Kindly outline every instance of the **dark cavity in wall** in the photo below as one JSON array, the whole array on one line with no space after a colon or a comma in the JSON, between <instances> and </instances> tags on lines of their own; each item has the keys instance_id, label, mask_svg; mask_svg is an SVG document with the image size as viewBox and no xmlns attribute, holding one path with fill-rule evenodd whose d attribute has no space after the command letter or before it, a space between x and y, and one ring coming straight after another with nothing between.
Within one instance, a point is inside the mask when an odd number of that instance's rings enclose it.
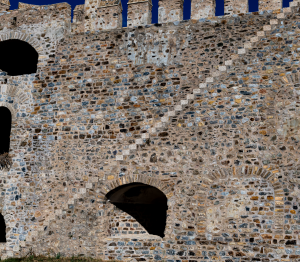
<instances>
[{"instance_id":1,"label":"dark cavity in wall","mask_svg":"<svg viewBox=\"0 0 300 262\"><path fill-rule=\"evenodd\" d=\"M0 134L0 155L4 154L9 152L10 142L11 124L12 118L11 113L9 109L5 107L0 107L0 117L1 121Z\"/></svg>"},{"instance_id":2,"label":"dark cavity in wall","mask_svg":"<svg viewBox=\"0 0 300 262\"><path fill-rule=\"evenodd\" d=\"M120 186L109 192L106 196L109 201L117 207L123 211L127 213L133 217L146 229L149 234L157 235L164 238L164 233L166 224L167 206L167 198L163 192L156 188L142 183L133 183L129 184Z\"/></svg>"},{"instance_id":3,"label":"dark cavity in wall","mask_svg":"<svg viewBox=\"0 0 300 262\"><path fill-rule=\"evenodd\" d=\"M10 76L16 76L20 75L36 73L37 69L38 59L39 56L36 50L27 42L16 39L11 39L0 42L0 69L6 72Z\"/></svg>"},{"instance_id":4,"label":"dark cavity in wall","mask_svg":"<svg viewBox=\"0 0 300 262\"><path fill-rule=\"evenodd\" d=\"M2 214L0 212L0 242L6 242L6 227L4 218Z\"/></svg>"}]
</instances>

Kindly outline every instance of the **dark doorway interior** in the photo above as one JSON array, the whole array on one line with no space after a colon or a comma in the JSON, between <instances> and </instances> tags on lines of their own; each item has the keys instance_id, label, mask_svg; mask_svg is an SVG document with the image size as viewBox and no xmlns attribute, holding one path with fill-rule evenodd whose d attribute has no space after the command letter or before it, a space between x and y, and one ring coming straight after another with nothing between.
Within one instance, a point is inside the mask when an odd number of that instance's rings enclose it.
<instances>
[{"instance_id":1,"label":"dark doorway interior","mask_svg":"<svg viewBox=\"0 0 300 262\"><path fill-rule=\"evenodd\" d=\"M36 73L37 69L38 59L39 56L36 50L27 42L16 39L11 39L0 42L0 69L6 72L10 76L14 76L28 74Z\"/></svg>"},{"instance_id":2,"label":"dark doorway interior","mask_svg":"<svg viewBox=\"0 0 300 262\"><path fill-rule=\"evenodd\" d=\"M156 188L142 183L133 183L129 184L120 186L109 192L106 196L110 201L110 202L123 211L127 213L133 217L146 229L149 234L157 235L164 238L164 234L166 223L166 212L168 208L167 205L167 198L163 192Z\"/></svg>"},{"instance_id":3,"label":"dark doorway interior","mask_svg":"<svg viewBox=\"0 0 300 262\"><path fill-rule=\"evenodd\" d=\"M1 121L0 134L0 155L4 154L9 152L10 142L11 124L12 118L11 113L9 109L5 107L0 107L0 117Z\"/></svg>"},{"instance_id":4,"label":"dark doorway interior","mask_svg":"<svg viewBox=\"0 0 300 262\"><path fill-rule=\"evenodd\" d=\"M6 227L4 218L2 214L0 212L0 242L6 242Z\"/></svg>"}]
</instances>

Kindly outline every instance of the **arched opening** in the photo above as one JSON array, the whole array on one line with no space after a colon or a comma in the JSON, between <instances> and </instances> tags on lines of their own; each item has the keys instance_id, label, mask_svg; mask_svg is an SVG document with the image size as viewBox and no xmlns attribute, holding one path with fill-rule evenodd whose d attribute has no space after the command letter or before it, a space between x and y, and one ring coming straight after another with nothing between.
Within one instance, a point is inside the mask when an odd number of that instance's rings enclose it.
<instances>
[{"instance_id":1,"label":"arched opening","mask_svg":"<svg viewBox=\"0 0 300 262\"><path fill-rule=\"evenodd\" d=\"M142 183L132 183L124 185L118 187L109 192L106 196L108 200L118 208L135 218L147 231L150 234L157 235L164 238L164 234L166 223L166 212L168 208L167 205L167 198L163 192L156 188Z\"/></svg>"},{"instance_id":2,"label":"arched opening","mask_svg":"<svg viewBox=\"0 0 300 262\"><path fill-rule=\"evenodd\" d=\"M6 242L6 227L4 218L2 214L0 212L0 242Z\"/></svg>"},{"instance_id":3,"label":"arched opening","mask_svg":"<svg viewBox=\"0 0 300 262\"><path fill-rule=\"evenodd\" d=\"M6 166L7 160L7 159L4 155L4 154L7 155L9 151L10 145L10 139L11 127L12 117L11 113L9 109L5 107L0 107L0 116L1 120L0 135L0 169L1 169Z\"/></svg>"},{"instance_id":4,"label":"arched opening","mask_svg":"<svg viewBox=\"0 0 300 262\"><path fill-rule=\"evenodd\" d=\"M6 72L10 76L16 76L20 75L36 73L37 69L38 59L39 56L36 50L27 42L16 39L11 39L0 42L0 69Z\"/></svg>"}]
</instances>

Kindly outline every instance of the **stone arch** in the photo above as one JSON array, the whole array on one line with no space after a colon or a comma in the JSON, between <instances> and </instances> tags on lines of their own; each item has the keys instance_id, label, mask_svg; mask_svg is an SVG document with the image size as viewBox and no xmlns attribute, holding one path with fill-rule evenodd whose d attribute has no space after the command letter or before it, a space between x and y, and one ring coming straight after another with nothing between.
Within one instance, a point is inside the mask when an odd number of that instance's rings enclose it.
<instances>
[{"instance_id":1,"label":"stone arch","mask_svg":"<svg viewBox=\"0 0 300 262\"><path fill-rule=\"evenodd\" d=\"M99 193L107 203L106 194L112 190L120 186L132 183L137 182L152 186L158 189L163 192L166 196L168 200L167 204L168 206L166 224L165 231L165 235L164 239L169 239L172 232L173 212L173 207L175 203L174 199L173 186L160 180L160 179L155 178L144 175L135 174L127 175L120 178L115 179L110 181L105 181L101 188ZM106 206L104 213L105 220L104 227L108 222L107 218L111 208L112 208L112 204ZM109 237L106 234L105 237Z\"/></svg>"},{"instance_id":2,"label":"stone arch","mask_svg":"<svg viewBox=\"0 0 300 262\"><path fill-rule=\"evenodd\" d=\"M238 177L252 176L256 177L260 177L268 181L272 185L274 189L275 203L275 216L274 214L275 222L275 228L283 231L284 214L282 204L283 206L284 189L282 184L279 178L280 172L276 167L272 165L268 166L243 165L243 166L227 168L222 168L217 166L212 168L201 171L201 181L200 192L205 196L210 187L214 182L227 177L231 175ZM204 224L206 221L206 209L201 221ZM205 201L205 199L202 200Z\"/></svg>"},{"instance_id":3,"label":"stone arch","mask_svg":"<svg viewBox=\"0 0 300 262\"><path fill-rule=\"evenodd\" d=\"M5 102L0 102L0 107L6 107L10 110L12 117L12 122L15 121L16 121L16 113L17 113L15 109L13 108L12 104Z\"/></svg>"},{"instance_id":4,"label":"stone arch","mask_svg":"<svg viewBox=\"0 0 300 262\"><path fill-rule=\"evenodd\" d=\"M43 48L37 40L31 36L27 34L11 30L10 32L0 34L0 42L3 41L12 39L16 39L21 40L26 42L32 46L38 52L39 56L42 55Z\"/></svg>"},{"instance_id":5,"label":"stone arch","mask_svg":"<svg viewBox=\"0 0 300 262\"><path fill-rule=\"evenodd\" d=\"M131 174L133 175L126 175L120 178L117 178L113 180L104 182L104 184L101 188L100 190L100 194L104 196L110 191L114 189L119 186L135 182L138 182L146 184L157 188L163 192L167 197L168 199L172 197L173 195L171 191L173 191L173 187L166 183L156 178L151 177L143 175L135 174Z\"/></svg>"}]
</instances>

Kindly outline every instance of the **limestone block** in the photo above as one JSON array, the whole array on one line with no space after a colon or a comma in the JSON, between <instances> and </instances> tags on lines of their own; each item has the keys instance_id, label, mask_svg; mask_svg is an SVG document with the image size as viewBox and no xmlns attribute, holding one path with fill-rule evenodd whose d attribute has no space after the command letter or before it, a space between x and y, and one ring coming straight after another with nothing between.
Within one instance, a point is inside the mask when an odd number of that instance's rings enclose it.
<instances>
[{"instance_id":1,"label":"limestone block","mask_svg":"<svg viewBox=\"0 0 300 262\"><path fill-rule=\"evenodd\" d=\"M152 16L152 0L129 0L128 5L128 20L127 25L128 27L139 26L143 26L149 24L151 24Z\"/></svg>"},{"instance_id":2,"label":"limestone block","mask_svg":"<svg viewBox=\"0 0 300 262\"><path fill-rule=\"evenodd\" d=\"M282 0L259 0L259 11L274 10L281 9L282 7Z\"/></svg>"},{"instance_id":3,"label":"limestone block","mask_svg":"<svg viewBox=\"0 0 300 262\"><path fill-rule=\"evenodd\" d=\"M215 16L215 12L216 4L215 0L191 0L191 19L195 19L196 20L204 18L211 17Z\"/></svg>"},{"instance_id":4,"label":"limestone block","mask_svg":"<svg viewBox=\"0 0 300 262\"><path fill-rule=\"evenodd\" d=\"M178 21L182 21L183 19L183 0L161 0L159 1L158 18L158 23L165 23Z\"/></svg>"},{"instance_id":5,"label":"limestone block","mask_svg":"<svg viewBox=\"0 0 300 262\"><path fill-rule=\"evenodd\" d=\"M249 8L248 7L248 0L225 0L224 3L224 15L230 15L243 13L247 13Z\"/></svg>"}]
</instances>

